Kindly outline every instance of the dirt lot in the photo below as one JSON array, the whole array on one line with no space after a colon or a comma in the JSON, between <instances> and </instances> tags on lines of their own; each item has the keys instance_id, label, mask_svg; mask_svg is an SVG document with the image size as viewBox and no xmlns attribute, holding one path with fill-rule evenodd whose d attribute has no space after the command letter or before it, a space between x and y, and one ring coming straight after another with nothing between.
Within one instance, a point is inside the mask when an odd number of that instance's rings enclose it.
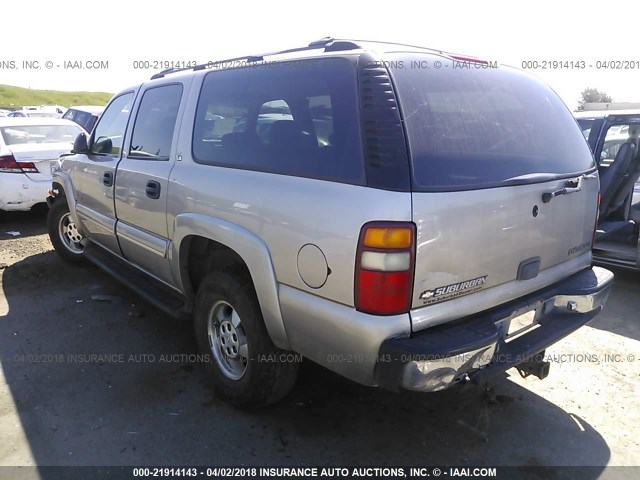
<instances>
[{"instance_id":1,"label":"dirt lot","mask_svg":"<svg viewBox=\"0 0 640 480\"><path fill-rule=\"evenodd\" d=\"M240 465L264 464L367 465L580 465L640 465L640 414L638 389L640 368L640 276L620 271L607 309L589 325L547 351L553 363L547 380L523 379L513 370L496 381L489 393L476 387L430 395L394 394L353 384L311 364L305 364L294 392L276 408L249 414L224 405L213 396L203 370L188 360L196 349L189 325L169 319L93 267L69 267L53 252L45 231L45 211L7 215L0 224L0 353L0 465ZM583 473L575 478L600 478L603 468L594 468L587 477Z\"/></svg>"}]
</instances>

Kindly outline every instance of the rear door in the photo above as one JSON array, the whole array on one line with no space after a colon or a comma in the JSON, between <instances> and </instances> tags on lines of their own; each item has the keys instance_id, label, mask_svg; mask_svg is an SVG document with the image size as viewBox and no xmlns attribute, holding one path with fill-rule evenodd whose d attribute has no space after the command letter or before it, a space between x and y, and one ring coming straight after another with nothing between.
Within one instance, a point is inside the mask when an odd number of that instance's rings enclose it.
<instances>
[{"instance_id":1,"label":"rear door","mask_svg":"<svg viewBox=\"0 0 640 480\"><path fill-rule=\"evenodd\" d=\"M571 114L553 91L533 78L515 69L458 61L445 57L416 54L402 57L407 65L439 64L440 68L409 68L392 70L402 110L411 158L413 201L413 219L417 226L417 245L413 308L447 303L446 307L429 309L433 314L416 314L421 328L506 302L559 280L589 265L599 185L592 156L586 141Z\"/></svg>"},{"instance_id":2,"label":"rear door","mask_svg":"<svg viewBox=\"0 0 640 480\"><path fill-rule=\"evenodd\" d=\"M90 152L85 155L76 155L71 161L74 166L72 175L77 197L77 211L91 240L112 251L120 254L120 250L115 234L115 212L113 196L116 167L121 158L124 138L136 92L132 90L123 93L113 99L107 107L91 136L89 143Z\"/></svg>"},{"instance_id":3,"label":"rear door","mask_svg":"<svg viewBox=\"0 0 640 480\"><path fill-rule=\"evenodd\" d=\"M135 114L131 134L127 135L125 152L117 169L115 196L115 205L118 222L116 227L118 239L124 256L129 260L166 283L173 284L168 258L169 236L166 211L168 179L176 158L176 152L172 139L177 135L179 114L182 99L186 98L192 77L183 79L161 84L153 83L140 92L138 101L135 107Z\"/></svg>"}]
</instances>

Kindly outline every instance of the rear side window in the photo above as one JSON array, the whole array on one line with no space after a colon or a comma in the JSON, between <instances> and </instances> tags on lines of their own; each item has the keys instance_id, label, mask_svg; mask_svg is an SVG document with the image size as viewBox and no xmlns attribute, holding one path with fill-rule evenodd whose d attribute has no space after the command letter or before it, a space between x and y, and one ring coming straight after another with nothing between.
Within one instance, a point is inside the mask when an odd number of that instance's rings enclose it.
<instances>
[{"instance_id":1,"label":"rear side window","mask_svg":"<svg viewBox=\"0 0 640 480\"><path fill-rule=\"evenodd\" d=\"M476 64L450 61L443 57L418 54L390 55L391 63L401 61L405 68L390 69L397 89L411 152L414 186L415 190L448 190L482 188L497 186L535 174L568 175L589 170L595 166L588 146L572 115L553 91L542 83L523 73L511 68L483 68ZM425 60L433 64L439 62L440 68L411 68L411 65L423 65Z\"/></svg>"},{"instance_id":2,"label":"rear side window","mask_svg":"<svg viewBox=\"0 0 640 480\"><path fill-rule=\"evenodd\" d=\"M131 144L128 156L132 158L144 158L162 160L169 159L175 127L182 94L182 84L172 84L149 89L143 95L134 124Z\"/></svg>"},{"instance_id":3,"label":"rear side window","mask_svg":"<svg viewBox=\"0 0 640 480\"><path fill-rule=\"evenodd\" d=\"M239 168L358 184L364 184L364 176L357 106L356 72L351 62L345 59L318 59L263 65L208 73L204 81L197 109L193 138L193 157L198 163Z\"/></svg>"},{"instance_id":4,"label":"rear side window","mask_svg":"<svg viewBox=\"0 0 640 480\"><path fill-rule=\"evenodd\" d=\"M74 121L90 132L91 128L86 128L91 126L91 114L87 112L83 112L79 111L76 114L76 119L75 117Z\"/></svg>"}]
</instances>

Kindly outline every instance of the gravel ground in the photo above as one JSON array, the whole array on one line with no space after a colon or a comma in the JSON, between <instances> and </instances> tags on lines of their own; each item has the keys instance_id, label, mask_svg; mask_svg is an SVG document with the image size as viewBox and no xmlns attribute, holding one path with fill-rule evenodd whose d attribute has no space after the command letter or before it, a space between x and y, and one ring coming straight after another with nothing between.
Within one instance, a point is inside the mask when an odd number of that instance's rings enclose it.
<instances>
[{"instance_id":1,"label":"gravel ground","mask_svg":"<svg viewBox=\"0 0 640 480\"><path fill-rule=\"evenodd\" d=\"M274 408L252 413L235 410L214 398L204 371L188 358L196 349L189 325L169 319L94 267L74 267L63 263L53 251L45 231L45 210L32 212L5 215L0 224L0 452L0 465L283 465L486 465L490 466L587 465L599 466L574 478L601 478L604 466L640 465L640 410L637 405L640 364L640 274L616 271L616 284L605 311L591 323L547 351L553 364L548 379L522 379L514 369L495 381L489 391L475 387L429 395L395 394L354 384L306 361L292 395ZM626 479L640 472L628 469Z\"/></svg>"}]
</instances>

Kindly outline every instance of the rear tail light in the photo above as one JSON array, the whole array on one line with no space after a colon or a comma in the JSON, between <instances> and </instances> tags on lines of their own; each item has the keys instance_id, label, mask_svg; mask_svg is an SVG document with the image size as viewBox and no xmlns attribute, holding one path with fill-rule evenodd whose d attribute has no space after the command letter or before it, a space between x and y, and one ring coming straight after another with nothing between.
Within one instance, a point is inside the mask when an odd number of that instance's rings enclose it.
<instances>
[{"instance_id":1,"label":"rear tail light","mask_svg":"<svg viewBox=\"0 0 640 480\"><path fill-rule=\"evenodd\" d=\"M38 173L38 170L33 162L17 162L12 154L8 154L10 155L0 156L0 173Z\"/></svg>"},{"instance_id":2,"label":"rear tail light","mask_svg":"<svg viewBox=\"0 0 640 480\"><path fill-rule=\"evenodd\" d=\"M373 222L364 225L360 235L357 253L355 279L355 304L357 310L367 313L381 315L391 315L405 313L410 310L413 285L415 258L415 225L411 223L399 222Z\"/></svg>"}]
</instances>

